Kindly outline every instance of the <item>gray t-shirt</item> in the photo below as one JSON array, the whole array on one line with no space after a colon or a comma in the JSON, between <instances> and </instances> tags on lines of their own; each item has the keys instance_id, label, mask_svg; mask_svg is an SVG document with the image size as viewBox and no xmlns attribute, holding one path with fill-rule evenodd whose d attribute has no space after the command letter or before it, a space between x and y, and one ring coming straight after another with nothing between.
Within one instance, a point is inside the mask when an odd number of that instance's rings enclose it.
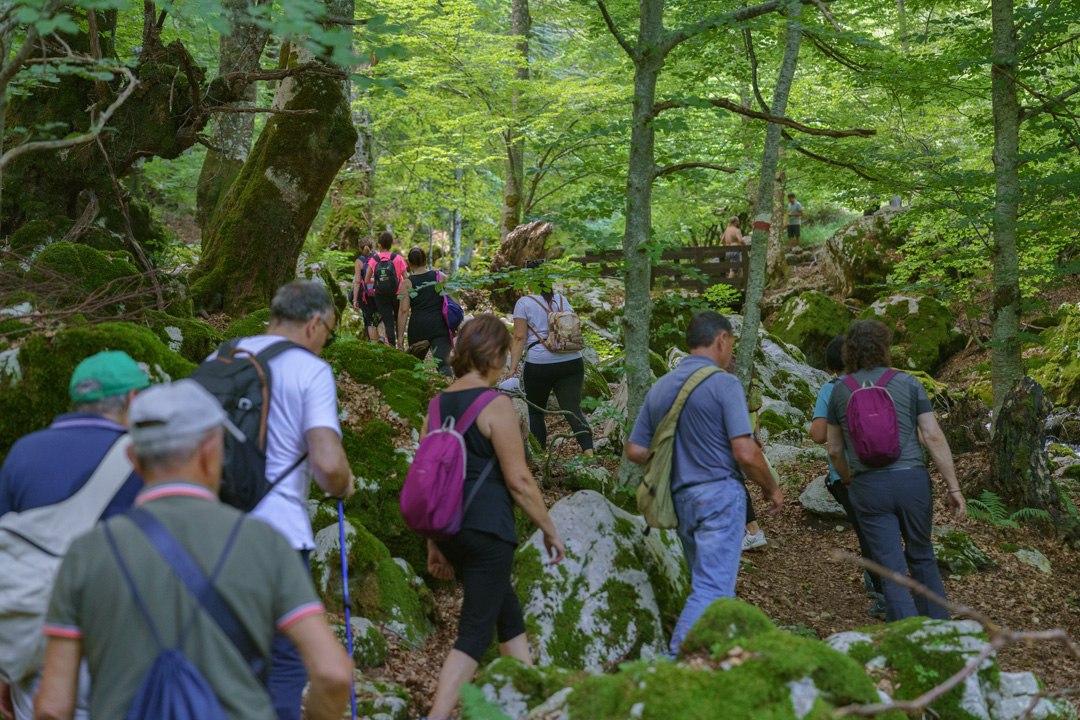
<instances>
[{"instance_id":1,"label":"gray t-shirt","mask_svg":"<svg viewBox=\"0 0 1080 720\"><path fill-rule=\"evenodd\" d=\"M934 410L922 384L912 375L900 371L885 387L893 400L897 410L901 457L887 469L925 467L925 460L917 433L917 416ZM876 471L886 468L871 468L862 464L853 450L847 420L847 406L852 393L844 382L836 382L828 406L827 419L828 425L838 425L842 427L848 460L852 475ZM851 376L861 385L868 382L877 382L888 368L879 367L872 370L861 370Z\"/></svg>"},{"instance_id":2,"label":"gray t-shirt","mask_svg":"<svg viewBox=\"0 0 1080 720\"><path fill-rule=\"evenodd\" d=\"M803 209L802 205L797 201L787 203L788 223L790 225L801 225L801 213Z\"/></svg>"},{"instance_id":3,"label":"gray t-shirt","mask_svg":"<svg viewBox=\"0 0 1080 720\"><path fill-rule=\"evenodd\" d=\"M548 334L548 305L539 293L521 297L515 305L514 317L526 320L529 328L526 341L527 352L525 356L525 362L537 364L551 364L564 362L581 357L580 352L564 353L554 353L548 350L541 341L546 339ZM550 306L552 310L558 312L563 311L574 312L568 298L558 293L554 293Z\"/></svg>"}]
</instances>

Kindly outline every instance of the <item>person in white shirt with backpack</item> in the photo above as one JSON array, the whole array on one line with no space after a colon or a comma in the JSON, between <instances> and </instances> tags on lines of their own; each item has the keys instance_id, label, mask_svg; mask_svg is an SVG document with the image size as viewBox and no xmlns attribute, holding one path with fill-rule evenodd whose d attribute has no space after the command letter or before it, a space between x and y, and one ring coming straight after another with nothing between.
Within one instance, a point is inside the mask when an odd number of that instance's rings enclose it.
<instances>
[{"instance_id":1,"label":"person in white shirt with backpack","mask_svg":"<svg viewBox=\"0 0 1080 720\"><path fill-rule=\"evenodd\" d=\"M584 363L580 350L584 348L580 333L580 324L568 299L560 293L546 290L521 297L515 305L513 341L511 352L511 375L517 376L519 364L524 357L524 368L521 373L521 380L526 397L529 402L529 419L530 429L542 448L546 449L547 433L545 413L539 408L546 408L551 392L555 393L560 409L572 413L566 417L584 454L591 457L594 453L592 433L581 409L581 396L584 379ZM576 337L561 339L550 325L552 319L564 323L572 335L576 326ZM525 269L534 270L542 266L543 260L528 260Z\"/></svg>"}]
</instances>

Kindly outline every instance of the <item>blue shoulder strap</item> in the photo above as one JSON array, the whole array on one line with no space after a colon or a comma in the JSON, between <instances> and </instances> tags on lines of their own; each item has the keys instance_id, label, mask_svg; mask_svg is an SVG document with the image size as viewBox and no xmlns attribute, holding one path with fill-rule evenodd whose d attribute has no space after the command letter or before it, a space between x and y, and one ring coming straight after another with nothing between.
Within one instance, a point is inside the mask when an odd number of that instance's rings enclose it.
<instances>
[{"instance_id":1,"label":"blue shoulder strap","mask_svg":"<svg viewBox=\"0 0 1080 720\"><path fill-rule=\"evenodd\" d=\"M188 552L151 513L141 509L130 511L129 516L146 536L179 579L195 597L244 658L259 681L265 685L269 668L266 660L243 625L212 584L212 579L217 576L238 534L244 516L239 517L232 530L212 575L208 578Z\"/></svg>"}]
</instances>

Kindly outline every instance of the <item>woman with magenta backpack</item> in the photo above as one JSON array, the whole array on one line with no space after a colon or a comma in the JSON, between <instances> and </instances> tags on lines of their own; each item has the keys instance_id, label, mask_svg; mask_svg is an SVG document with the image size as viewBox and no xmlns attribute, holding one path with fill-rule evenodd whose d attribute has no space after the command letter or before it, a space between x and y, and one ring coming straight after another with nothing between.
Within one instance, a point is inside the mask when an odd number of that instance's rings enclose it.
<instances>
[{"instance_id":1,"label":"woman with magenta backpack","mask_svg":"<svg viewBox=\"0 0 1080 720\"><path fill-rule=\"evenodd\" d=\"M552 564L562 561L565 550L526 462L515 410L508 396L491 390L504 370L512 338L504 322L493 315L482 314L463 325L450 360L457 379L433 401L423 427L423 437L438 429L429 425L447 426L451 418L464 439L466 457L463 508L457 533L445 541L428 540L428 569L435 578L450 580L457 575L465 588L456 641L441 670L433 704L428 715L431 720L449 719L458 702L461 687L472 678L496 631L501 655L513 657L532 666L522 610L510 580L517 543L513 509L517 504L543 533L543 540Z\"/></svg>"},{"instance_id":2,"label":"woman with magenta backpack","mask_svg":"<svg viewBox=\"0 0 1080 720\"><path fill-rule=\"evenodd\" d=\"M933 507L932 482L926 467L921 445L925 445L947 485L946 503L959 520L966 516L966 504L956 479L951 450L937 422L928 395L920 382L913 375L890 369L891 330L877 319L853 322L845 336L842 354L847 375L835 384L827 411L826 442L831 463L843 483L848 486L848 495L875 561L892 572L910 577L942 597L946 597L934 552L931 538ZM882 576L887 623L918 615L947 620L948 610L917 593L914 598L907 588Z\"/></svg>"},{"instance_id":3,"label":"woman with magenta backpack","mask_svg":"<svg viewBox=\"0 0 1080 720\"><path fill-rule=\"evenodd\" d=\"M427 340L431 352L438 362L438 372L452 376L451 366L448 361L452 347L452 335L444 309L445 300L439 285L446 279L438 271L427 268L427 255L421 247L413 247L408 254L409 275L401 281L397 336L399 349L405 348L406 327L408 331L408 342L412 345Z\"/></svg>"},{"instance_id":4,"label":"woman with magenta backpack","mask_svg":"<svg viewBox=\"0 0 1080 720\"><path fill-rule=\"evenodd\" d=\"M591 457L594 453L591 430L581 410L581 397L584 380L584 362L580 352L563 352L550 347L549 317L556 312L573 312L570 302L562 294L547 290L521 297L515 305L513 343L511 353L511 375L516 376L519 364L524 357L521 380L526 398L530 403L528 411L530 429L542 448L546 449L547 432L545 412L550 395L554 391L560 409L572 413L566 417L584 454ZM536 269L542 265L543 260L527 260L525 269Z\"/></svg>"}]
</instances>

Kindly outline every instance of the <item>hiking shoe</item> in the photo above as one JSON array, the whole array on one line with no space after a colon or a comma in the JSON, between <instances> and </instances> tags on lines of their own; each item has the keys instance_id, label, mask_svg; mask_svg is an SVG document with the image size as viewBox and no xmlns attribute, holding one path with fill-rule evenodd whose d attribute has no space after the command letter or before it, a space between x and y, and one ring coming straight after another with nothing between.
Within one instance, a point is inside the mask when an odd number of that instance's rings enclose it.
<instances>
[{"instance_id":1,"label":"hiking shoe","mask_svg":"<svg viewBox=\"0 0 1080 720\"><path fill-rule=\"evenodd\" d=\"M886 607L884 595L877 595L875 603L868 611L868 615L877 619L886 620Z\"/></svg>"},{"instance_id":2,"label":"hiking shoe","mask_svg":"<svg viewBox=\"0 0 1080 720\"><path fill-rule=\"evenodd\" d=\"M760 530L755 534L745 533L742 543L742 551L748 551L765 546L767 543L763 530Z\"/></svg>"}]
</instances>

